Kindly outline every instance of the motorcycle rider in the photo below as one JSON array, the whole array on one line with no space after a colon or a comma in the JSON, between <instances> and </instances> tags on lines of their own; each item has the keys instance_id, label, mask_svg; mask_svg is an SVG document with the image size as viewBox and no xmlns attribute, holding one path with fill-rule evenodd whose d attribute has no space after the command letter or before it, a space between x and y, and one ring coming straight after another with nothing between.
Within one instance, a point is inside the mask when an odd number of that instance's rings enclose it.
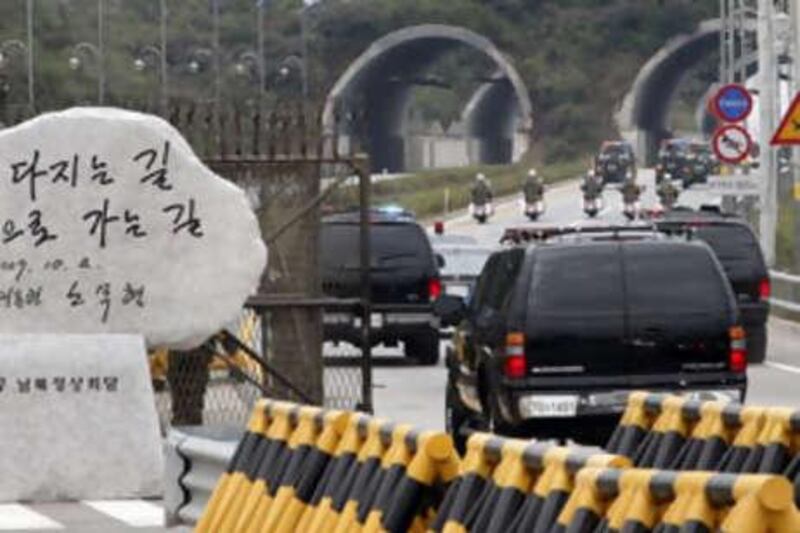
<instances>
[{"instance_id":1,"label":"motorcycle rider","mask_svg":"<svg viewBox=\"0 0 800 533\"><path fill-rule=\"evenodd\" d=\"M673 182L670 174L666 174L663 179L658 188L657 193L661 206L666 209L671 209L677 201L680 192Z\"/></svg>"},{"instance_id":2,"label":"motorcycle rider","mask_svg":"<svg viewBox=\"0 0 800 533\"><path fill-rule=\"evenodd\" d=\"M593 200L598 198L603 193L603 184L600 178L596 174L594 168L589 168L580 187L585 200Z\"/></svg>"},{"instance_id":3,"label":"motorcycle rider","mask_svg":"<svg viewBox=\"0 0 800 533\"><path fill-rule=\"evenodd\" d=\"M620 189L623 199L623 204L634 204L638 203L643 189L637 184L633 175L628 173Z\"/></svg>"},{"instance_id":4,"label":"motorcycle rider","mask_svg":"<svg viewBox=\"0 0 800 533\"><path fill-rule=\"evenodd\" d=\"M471 195L472 203L477 206L482 206L492 202L493 196L490 184L484 174L478 173L471 190Z\"/></svg>"},{"instance_id":5,"label":"motorcycle rider","mask_svg":"<svg viewBox=\"0 0 800 533\"><path fill-rule=\"evenodd\" d=\"M545 188L543 180L539 176L535 168L530 169L526 178L523 184L523 190L525 202L527 204L535 204L543 200L544 196Z\"/></svg>"}]
</instances>

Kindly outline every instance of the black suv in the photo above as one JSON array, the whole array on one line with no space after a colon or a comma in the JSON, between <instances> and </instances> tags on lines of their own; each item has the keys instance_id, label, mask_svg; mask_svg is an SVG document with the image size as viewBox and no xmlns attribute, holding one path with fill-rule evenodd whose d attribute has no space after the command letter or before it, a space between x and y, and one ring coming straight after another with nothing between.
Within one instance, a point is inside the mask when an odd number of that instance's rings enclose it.
<instances>
[{"instance_id":1,"label":"black suv","mask_svg":"<svg viewBox=\"0 0 800 533\"><path fill-rule=\"evenodd\" d=\"M446 426L460 447L470 429L489 429L504 434L550 438L572 438L584 443L604 444L616 424L629 392L640 388L743 400L746 389L746 351L733 294L717 259L705 242L668 236L649 228L609 228L509 230L505 238L517 244L491 255L478 279L468 304L448 294L435 304L444 324L457 324L453 349L447 354L449 374L446 395Z\"/></svg>"},{"instance_id":2,"label":"black suv","mask_svg":"<svg viewBox=\"0 0 800 533\"><path fill-rule=\"evenodd\" d=\"M622 183L629 172L635 177L636 175L636 166L635 155L631 144L625 141L607 141L602 144L598 155L595 158L595 173L602 178L605 183Z\"/></svg>"},{"instance_id":3,"label":"black suv","mask_svg":"<svg viewBox=\"0 0 800 533\"><path fill-rule=\"evenodd\" d=\"M665 215L664 219L655 222L661 231L691 231L693 235L709 244L721 263L729 279L739 307L743 325L746 331L749 362L760 363L765 360L767 349L767 323L769 312L770 283L769 274L759 243L752 229L744 220L712 210L694 210L679 208Z\"/></svg>"},{"instance_id":4,"label":"black suv","mask_svg":"<svg viewBox=\"0 0 800 533\"><path fill-rule=\"evenodd\" d=\"M401 341L405 343L405 354L424 364L437 364L439 356L439 319L432 314L432 303L441 293L442 287L438 271L444 261L434 254L424 229L409 216L374 212L371 216L370 230L371 258L370 268L372 301L371 340L373 345L383 343L392 347ZM328 296L343 298L358 298L361 293L360 264L360 227L358 214L346 214L326 216L323 220L320 239L321 247L321 272L323 291ZM349 313L331 312L324 315L324 338L328 341L361 344L359 319Z\"/></svg>"},{"instance_id":5,"label":"black suv","mask_svg":"<svg viewBox=\"0 0 800 533\"><path fill-rule=\"evenodd\" d=\"M671 179L680 179L680 175L687 162L687 158L690 142L686 139L675 138L663 140L659 152L656 167L656 185L660 184L666 175L670 173Z\"/></svg>"}]
</instances>

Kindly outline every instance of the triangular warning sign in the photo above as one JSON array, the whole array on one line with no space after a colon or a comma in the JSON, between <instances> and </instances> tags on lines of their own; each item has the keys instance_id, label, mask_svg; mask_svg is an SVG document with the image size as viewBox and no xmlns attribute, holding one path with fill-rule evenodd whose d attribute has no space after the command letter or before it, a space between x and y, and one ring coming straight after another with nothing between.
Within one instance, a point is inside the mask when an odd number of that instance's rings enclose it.
<instances>
[{"instance_id":1,"label":"triangular warning sign","mask_svg":"<svg viewBox=\"0 0 800 533\"><path fill-rule=\"evenodd\" d=\"M785 145L800 144L800 93L798 93L791 104L782 120L780 125L776 131L770 143L772 145Z\"/></svg>"}]
</instances>

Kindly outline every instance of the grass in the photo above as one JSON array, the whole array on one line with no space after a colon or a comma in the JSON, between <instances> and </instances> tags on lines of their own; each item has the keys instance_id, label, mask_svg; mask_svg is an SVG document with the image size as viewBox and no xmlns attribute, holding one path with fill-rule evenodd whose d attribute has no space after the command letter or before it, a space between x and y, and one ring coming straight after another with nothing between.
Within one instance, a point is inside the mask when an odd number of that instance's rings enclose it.
<instances>
[{"instance_id":1,"label":"grass","mask_svg":"<svg viewBox=\"0 0 800 533\"><path fill-rule=\"evenodd\" d=\"M400 205L412 211L421 219L431 218L444 214L446 197L449 196L449 212L468 207L470 196L470 188L477 172L484 173L491 182L495 197L507 196L521 191L522 182L530 166L520 163L512 165L492 166L475 166L452 169L423 171L412 176L376 183L372 187L372 205L378 205L390 203ZM537 167L538 171L547 183L554 183L579 176L585 169L588 158L584 157L565 163L559 163ZM343 188L335 194L334 203L340 205L354 205L358 202L354 188Z\"/></svg>"}]
</instances>

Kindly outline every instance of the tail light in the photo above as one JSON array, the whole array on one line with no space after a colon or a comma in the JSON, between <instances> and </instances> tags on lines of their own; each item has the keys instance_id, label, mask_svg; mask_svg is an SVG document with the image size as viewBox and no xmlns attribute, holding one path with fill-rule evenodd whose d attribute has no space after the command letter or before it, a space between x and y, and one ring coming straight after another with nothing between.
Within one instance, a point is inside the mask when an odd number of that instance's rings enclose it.
<instances>
[{"instance_id":1,"label":"tail light","mask_svg":"<svg viewBox=\"0 0 800 533\"><path fill-rule=\"evenodd\" d=\"M739 373L745 372L747 368L747 355L745 330L739 326L729 328L730 347L729 356L729 367L732 372Z\"/></svg>"},{"instance_id":2,"label":"tail light","mask_svg":"<svg viewBox=\"0 0 800 533\"><path fill-rule=\"evenodd\" d=\"M434 301L438 299L442 294L442 284L440 278L431 278L428 282L428 294L430 301Z\"/></svg>"},{"instance_id":3,"label":"tail light","mask_svg":"<svg viewBox=\"0 0 800 533\"><path fill-rule=\"evenodd\" d=\"M503 371L506 377L511 378L521 378L525 376L527 371L527 365L525 355L525 335L521 333L509 333L506 337L506 342L505 357L503 367Z\"/></svg>"},{"instance_id":4,"label":"tail light","mask_svg":"<svg viewBox=\"0 0 800 533\"><path fill-rule=\"evenodd\" d=\"M765 278L760 281L759 286L759 295L761 300L768 300L771 295L771 284L769 278Z\"/></svg>"},{"instance_id":5,"label":"tail light","mask_svg":"<svg viewBox=\"0 0 800 533\"><path fill-rule=\"evenodd\" d=\"M436 235L440 235L444 234L444 222L440 221L436 221L434 224L434 232Z\"/></svg>"}]
</instances>

